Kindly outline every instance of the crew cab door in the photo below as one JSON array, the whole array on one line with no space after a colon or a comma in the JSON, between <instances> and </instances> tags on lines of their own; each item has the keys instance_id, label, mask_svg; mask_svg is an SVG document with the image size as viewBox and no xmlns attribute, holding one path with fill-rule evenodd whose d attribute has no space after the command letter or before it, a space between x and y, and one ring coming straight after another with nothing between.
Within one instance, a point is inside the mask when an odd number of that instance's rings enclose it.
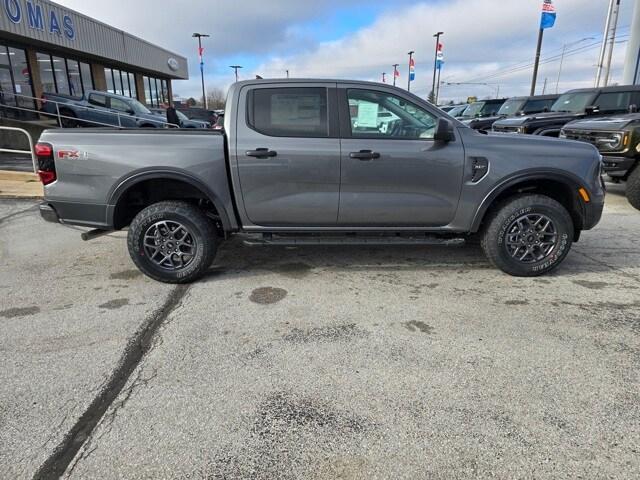
<instances>
[{"instance_id":1,"label":"crew cab door","mask_svg":"<svg viewBox=\"0 0 640 480\"><path fill-rule=\"evenodd\" d=\"M96 124L89 124L89 126L100 127L100 124L107 125L117 125L117 116L112 113L109 109L108 99L106 95L98 93L90 93L87 100L87 108L78 109L80 118L82 118L92 122L96 122Z\"/></svg>"},{"instance_id":2,"label":"crew cab door","mask_svg":"<svg viewBox=\"0 0 640 480\"><path fill-rule=\"evenodd\" d=\"M340 205L338 222L340 226L377 227L439 227L449 224L456 214L462 186L465 158L463 146L459 138L447 143L433 141L437 118L444 115L437 109L405 95L397 89L340 84L338 92L342 152Z\"/></svg>"},{"instance_id":3,"label":"crew cab door","mask_svg":"<svg viewBox=\"0 0 640 480\"><path fill-rule=\"evenodd\" d=\"M241 91L237 118L235 159L238 171L242 203L239 207L249 226L266 226L277 227L300 226L310 227L335 226L337 222L339 197L340 161L340 141L338 137L335 84L318 83L249 85Z\"/></svg>"}]
</instances>

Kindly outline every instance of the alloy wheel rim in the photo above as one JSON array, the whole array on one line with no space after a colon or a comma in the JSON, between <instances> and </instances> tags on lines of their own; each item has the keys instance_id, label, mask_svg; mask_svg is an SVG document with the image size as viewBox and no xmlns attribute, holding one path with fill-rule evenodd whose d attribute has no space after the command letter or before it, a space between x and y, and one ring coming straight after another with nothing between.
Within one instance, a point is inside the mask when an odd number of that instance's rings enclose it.
<instances>
[{"instance_id":1,"label":"alloy wheel rim","mask_svg":"<svg viewBox=\"0 0 640 480\"><path fill-rule=\"evenodd\" d=\"M526 264L537 263L544 260L551 255L555 248L559 237L557 229L554 222L548 216L541 214L528 214L520 217L511 224L507 230L505 243L508 253L513 259Z\"/></svg>"},{"instance_id":2,"label":"alloy wheel rim","mask_svg":"<svg viewBox=\"0 0 640 480\"><path fill-rule=\"evenodd\" d=\"M179 222L164 220L155 223L148 228L144 236L144 251L148 258L157 266L165 270L174 271L182 270L190 265L196 256L197 244L193 235L188 228Z\"/></svg>"}]
</instances>

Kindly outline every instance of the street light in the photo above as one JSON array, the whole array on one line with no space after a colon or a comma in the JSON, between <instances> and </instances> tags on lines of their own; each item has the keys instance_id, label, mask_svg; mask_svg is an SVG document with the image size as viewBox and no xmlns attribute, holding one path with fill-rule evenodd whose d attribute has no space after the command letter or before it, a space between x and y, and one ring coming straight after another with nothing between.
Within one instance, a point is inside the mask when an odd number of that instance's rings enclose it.
<instances>
[{"instance_id":1,"label":"street light","mask_svg":"<svg viewBox=\"0 0 640 480\"><path fill-rule=\"evenodd\" d=\"M207 38L211 36L207 34L193 33L192 37L198 39L200 63L201 75L202 85L203 103L206 109L208 109L208 103L206 95L205 83L204 76L204 66L203 53L204 53L202 45L202 38Z\"/></svg>"},{"instance_id":2,"label":"street light","mask_svg":"<svg viewBox=\"0 0 640 480\"><path fill-rule=\"evenodd\" d=\"M595 37L586 37L579 40L568 44L564 44L560 61L556 90L556 94L560 93L559 92L559 85L561 77L564 59L566 52L568 48L589 40L595 40Z\"/></svg>"},{"instance_id":3,"label":"street light","mask_svg":"<svg viewBox=\"0 0 640 480\"><path fill-rule=\"evenodd\" d=\"M233 69L234 69L235 77L236 82L238 82L239 78L238 74L238 70L243 68L242 66L238 65L233 65L229 67Z\"/></svg>"}]
</instances>

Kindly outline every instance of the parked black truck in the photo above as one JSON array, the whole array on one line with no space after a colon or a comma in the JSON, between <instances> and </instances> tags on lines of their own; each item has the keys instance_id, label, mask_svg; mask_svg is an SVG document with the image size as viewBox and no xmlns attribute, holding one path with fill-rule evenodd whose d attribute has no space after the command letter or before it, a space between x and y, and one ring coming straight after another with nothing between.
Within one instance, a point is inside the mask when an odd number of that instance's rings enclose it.
<instances>
[{"instance_id":1,"label":"parked black truck","mask_svg":"<svg viewBox=\"0 0 640 480\"><path fill-rule=\"evenodd\" d=\"M544 112L548 112L560 95L539 95L541 96L519 97L510 98L501 106L496 115L485 117L469 119L462 121L471 128L481 131L489 131L495 122L502 119L534 114Z\"/></svg>"},{"instance_id":2,"label":"parked black truck","mask_svg":"<svg viewBox=\"0 0 640 480\"><path fill-rule=\"evenodd\" d=\"M566 125L559 136L563 138L587 142L596 145L603 157L604 172L614 181L627 181L626 195L631 205L640 210L640 113L624 115L593 119L586 119L572 122Z\"/></svg>"},{"instance_id":3,"label":"parked black truck","mask_svg":"<svg viewBox=\"0 0 640 480\"><path fill-rule=\"evenodd\" d=\"M563 127L569 122L585 118L596 118L626 113L640 105L640 86L616 86L612 87L571 90L564 94L554 103L549 112L504 119L497 121L493 124L493 131L505 133L516 133L558 137Z\"/></svg>"},{"instance_id":4,"label":"parked black truck","mask_svg":"<svg viewBox=\"0 0 640 480\"><path fill-rule=\"evenodd\" d=\"M232 84L228 95L224 133L179 129L64 129L44 131L36 150L45 197L40 211L46 220L96 229L89 237L128 227L128 243L131 259L147 275L163 282L182 283L194 280L206 273L222 240L240 234L249 244L276 245L420 245L457 243L477 236L491 264L514 276L537 276L551 271L562 262L583 230L592 229L601 219L605 194L601 178L600 154L591 144L528 136L486 135L470 129L426 101L397 87L357 81L292 80L254 80Z\"/></svg>"}]
</instances>

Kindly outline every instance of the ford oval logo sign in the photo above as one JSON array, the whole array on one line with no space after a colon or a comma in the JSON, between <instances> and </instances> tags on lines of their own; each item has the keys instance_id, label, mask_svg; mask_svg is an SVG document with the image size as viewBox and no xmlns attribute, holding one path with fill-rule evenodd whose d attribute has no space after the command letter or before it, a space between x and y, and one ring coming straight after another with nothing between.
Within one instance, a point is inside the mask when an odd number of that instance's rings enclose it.
<instances>
[{"instance_id":1,"label":"ford oval logo sign","mask_svg":"<svg viewBox=\"0 0 640 480\"><path fill-rule=\"evenodd\" d=\"M170 58L168 61L168 65L171 70L174 71L178 71L180 67L178 61L174 58Z\"/></svg>"}]
</instances>

